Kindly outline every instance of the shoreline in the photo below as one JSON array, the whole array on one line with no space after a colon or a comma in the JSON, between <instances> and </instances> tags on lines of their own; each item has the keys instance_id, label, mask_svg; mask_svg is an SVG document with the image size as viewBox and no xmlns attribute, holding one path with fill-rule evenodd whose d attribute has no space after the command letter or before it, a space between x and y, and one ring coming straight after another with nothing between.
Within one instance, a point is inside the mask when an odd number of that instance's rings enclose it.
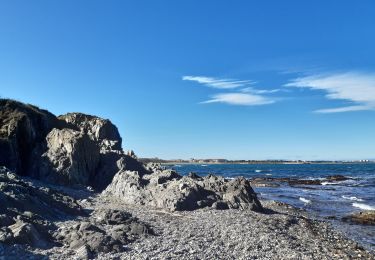
<instances>
[{"instance_id":1,"label":"shoreline","mask_svg":"<svg viewBox=\"0 0 375 260\"><path fill-rule=\"evenodd\" d=\"M261 200L262 204L266 207L269 213L258 213L248 210L218 210L206 208L191 211L171 212L160 209L152 208L136 205L126 205L112 198L108 198L101 195L94 195L93 198L79 201L85 208L93 210L100 208L113 208L127 211L140 220L150 225L155 230L155 235L140 239L126 246L127 250L121 253L100 253L97 259L112 259L117 257L121 259L147 259L151 258L160 259L189 259L193 258L206 259L226 259L230 258L241 259L255 258L262 259L374 259L374 252L366 249L335 228L327 221L316 219L308 212L285 203L269 200ZM46 250L35 249L33 253L40 256L47 255L52 259L70 259L76 255L75 251L62 247Z\"/></svg>"}]
</instances>

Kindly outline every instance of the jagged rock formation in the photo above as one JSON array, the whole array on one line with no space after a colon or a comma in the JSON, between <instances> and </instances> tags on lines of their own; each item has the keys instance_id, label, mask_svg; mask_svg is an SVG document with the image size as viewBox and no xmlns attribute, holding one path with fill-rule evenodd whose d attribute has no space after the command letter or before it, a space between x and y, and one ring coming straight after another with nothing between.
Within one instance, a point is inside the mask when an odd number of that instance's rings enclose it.
<instances>
[{"instance_id":1,"label":"jagged rock formation","mask_svg":"<svg viewBox=\"0 0 375 260\"><path fill-rule=\"evenodd\" d=\"M220 177L210 176L201 178L194 175L183 177L172 171L164 170L158 165L151 164L146 167L138 161L133 152L125 153L122 149L122 140L119 134L117 127L108 120L93 116L79 113L70 113L57 117L46 111L30 105L26 105L12 100L0 100L0 120L1 124L0 133L0 163L12 169L19 174L33 177L48 182L56 184L93 186L97 190L103 190L111 183L104 194L111 194L121 198L127 203L147 205L172 210L191 210L202 207L211 206L219 209L232 208L250 208L256 210L263 210L248 181L244 179L238 179L230 181Z\"/></svg>"},{"instance_id":2,"label":"jagged rock formation","mask_svg":"<svg viewBox=\"0 0 375 260\"><path fill-rule=\"evenodd\" d=\"M71 113L57 117L46 111L33 106L10 100L0 100L0 163L21 175L31 176L51 183L69 185L89 185L99 190L104 189L111 181L114 175L120 170L136 170L142 172L146 172L145 168L133 157L125 154L122 149L122 141L117 128L108 120L93 116L77 113Z\"/></svg>"},{"instance_id":3,"label":"jagged rock formation","mask_svg":"<svg viewBox=\"0 0 375 260\"><path fill-rule=\"evenodd\" d=\"M157 208L163 208L171 211L190 210L206 207L212 207L218 209L226 209L230 208L241 209L251 209L255 211L264 211L255 193L251 187L249 181L243 178L239 178L232 180L228 180L222 177L210 175L205 177L200 177L194 174L187 176L181 176L176 172L172 170L165 170L161 169L157 170L153 165L154 171L150 174L142 174L136 171L121 171L116 174L112 182L103 193L104 196L114 196L129 204L134 204L151 206Z\"/></svg>"}]
</instances>

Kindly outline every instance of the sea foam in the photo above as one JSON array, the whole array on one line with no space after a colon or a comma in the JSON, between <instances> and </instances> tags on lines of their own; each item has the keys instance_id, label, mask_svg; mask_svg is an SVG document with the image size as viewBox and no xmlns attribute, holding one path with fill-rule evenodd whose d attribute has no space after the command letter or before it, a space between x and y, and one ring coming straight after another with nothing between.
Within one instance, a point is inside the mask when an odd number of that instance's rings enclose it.
<instances>
[{"instance_id":1,"label":"sea foam","mask_svg":"<svg viewBox=\"0 0 375 260\"><path fill-rule=\"evenodd\" d=\"M343 195L342 198L349 200L363 202L361 201L365 201L363 199L355 197L356 196L347 196Z\"/></svg>"},{"instance_id":2,"label":"sea foam","mask_svg":"<svg viewBox=\"0 0 375 260\"><path fill-rule=\"evenodd\" d=\"M311 202L311 200L306 199L302 197L300 197L299 200L305 203L306 204L312 203Z\"/></svg>"},{"instance_id":3,"label":"sea foam","mask_svg":"<svg viewBox=\"0 0 375 260\"><path fill-rule=\"evenodd\" d=\"M353 203L352 206L355 207L365 210L375 210L375 207L374 206L366 205L368 204L358 203Z\"/></svg>"}]
</instances>

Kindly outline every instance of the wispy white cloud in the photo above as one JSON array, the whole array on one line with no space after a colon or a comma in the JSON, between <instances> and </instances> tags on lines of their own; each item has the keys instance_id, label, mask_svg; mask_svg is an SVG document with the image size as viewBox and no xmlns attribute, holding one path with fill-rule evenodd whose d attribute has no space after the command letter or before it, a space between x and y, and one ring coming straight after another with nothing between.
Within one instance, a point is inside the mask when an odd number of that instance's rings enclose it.
<instances>
[{"instance_id":1,"label":"wispy white cloud","mask_svg":"<svg viewBox=\"0 0 375 260\"><path fill-rule=\"evenodd\" d=\"M269 94L276 93L282 91L281 89L272 89L268 90L262 89L256 89L252 87L249 87L241 89L241 92L245 93L262 94Z\"/></svg>"},{"instance_id":2,"label":"wispy white cloud","mask_svg":"<svg viewBox=\"0 0 375 260\"><path fill-rule=\"evenodd\" d=\"M292 80L284 86L288 87L308 88L315 90L321 90L326 92L326 99L344 100L350 102L347 106L332 108L327 108L316 110L317 113L332 113L367 110L375 110L375 74L359 72L348 72L344 73L340 73L324 74L301 77Z\"/></svg>"},{"instance_id":3,"label":"wispy white cloud","mask_svg":"<svg viewBox=\"0 0 375 260\"><path fill-rule=\"evenodd\" d=\"M204 85L210 87L220 89L232 89L236 88L243 87L250 84L256 83L250 80L243 80L225 79L221 79L212 77L200 76L183 76L183 80L189 81L193 81Z\"/></svg>"},{"instance_id":4,"label":"wispy white cloud","mask_svg":"<svg viewBox=\"0 0 375 260\"><path fill-rule=\"evenodd\" d=\"M256 95L247 93L221 93L219 94L213 95L211 99L203 102L200 102L205 104L212 103L223 103L233 105L240 105L247 106L262 105L271 104L275 102L275 100L260 95Z\"/></svg>"}]
</instances>

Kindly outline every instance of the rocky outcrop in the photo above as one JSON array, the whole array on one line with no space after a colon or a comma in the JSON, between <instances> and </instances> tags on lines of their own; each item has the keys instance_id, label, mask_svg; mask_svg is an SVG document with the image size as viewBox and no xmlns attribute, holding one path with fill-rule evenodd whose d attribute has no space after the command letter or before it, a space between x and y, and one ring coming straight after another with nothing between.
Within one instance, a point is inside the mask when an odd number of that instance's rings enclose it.
<instances>
[{"instance_id":1,"label":"rocky outcrop","mask_svg":"<svg viewBox=\"0 0 375 260\"><path fill-rule=\"evenodd\" d=\"M367 225L375 225L375 210L370 210L372 211L366 211L355 213L351 215L347 216L343 218L343 221L350 222L358 224Z\"/></svg>"},{"instance_id":2,"label":"rocky outcrop","mask_svg":"<svg viewBox=\"0 0 375 260\"><path fill-rule=\"evenodd\" d=\"M52 114L45 110L43 110L31 105L27 105L16 101L11 100L1 99L0 102L0 165L5 166L21 175L29 175L30 166L34 159L36 148L40 146L51 129L55 127L59 127L58 119Z\"/></svg>"},{"instance_id":3,"label":"rocky outcrop","mask_svg":"<svg viewBox=\"0 0 375 260\"><path fill-rule=\"evenodd\" d=\"M90 177L95 175L100 156L99 150L96 143L87 136L80 132L70 129L62 129L60 130L55 128L47 135L46 139L47 151L42 154L39 164L38 174L38 178L52 183L69 184L77 184L88 185L90 182Z\"/></svg>"},{"instance_id":4,"label":"rocky outcrop","mask_svg":"<svg viewBox=\"0 0 375 260\"><path fill-rule=\"evenodd\" d=\"M68 114L57 117L61 120L63 120L71 126L77 128L82 133L88 136L92 140L96 142L102 151L115 150L122 150L121 144L122 140L116 126L112 124L109 120L100 118L95 116L87 115L80 113L68 113Z\"/></svg>"},{"instance_id":5,"label":"rocky outcrop","mask_svg":"<svg viewBox=\"0 0 375 260\"><path fill-rule=\"evenodd\" d=\"M108 120L93 116L80 113L71 113L57 117L47 111L12 100L0 100L0 164L9 168L18 174L32 177L55 184L91 186L98 190L102 190L109 184L116 173L121 170L134 170L146 173L147 169L131 155L126 155L122 149L122 140L116 126Z\"/></svg>"},{"instance_id":6,"label":"rocky outcrop","mask_svg":"<svg viewBox=\"0 0 375 260\"><path fill-rule=\"evenodd\" d=\"M256 211L263 211L262 207L250 185L249 181L243 178L239 178L232 180L228 180L222 177L210 175L205 177L200 177L195 174L187 176L181 176L172 170L156 170L154 167L154 172L150 174L141 174L136 171L121 171L116 174L112 182L103 193L104 196L113 196L118 198L124 202L130 204L145 205L153 207L166 209L171 211L192 210L205 207L212 207L218 209L225 209L229 208L242 209L250 209Z\"/></svg>"}]
</instances>

